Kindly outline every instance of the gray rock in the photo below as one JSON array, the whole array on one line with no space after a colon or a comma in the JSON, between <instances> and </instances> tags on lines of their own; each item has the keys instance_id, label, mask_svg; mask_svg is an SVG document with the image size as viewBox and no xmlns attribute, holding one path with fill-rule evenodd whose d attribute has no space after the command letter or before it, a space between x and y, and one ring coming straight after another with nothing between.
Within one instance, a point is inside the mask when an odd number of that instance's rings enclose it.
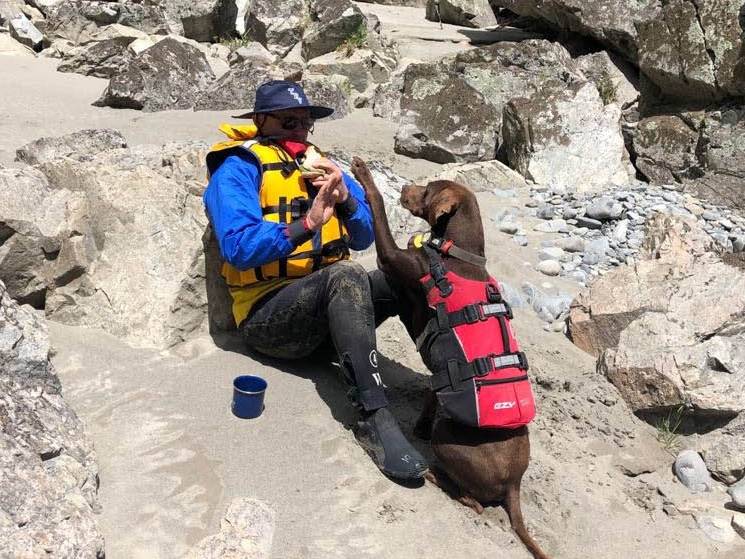
<instances>
[{"instance_id":1,"label":"gray rock","mask_svg":"<svg viewBox=\"0 0 745 559\"><path fill-rule=\"evenodd\" d=\"M515 234L518 230L518 226L515 222L509 221L501 221L498 226L499 230L504 233L510 234L511 235Z\"/></svg>"},{"instance_id":2,"label":"gray rock","mask_svg":"<svg viewBox=\"0 0 745 559\"><path fill-rule=\"evenodd\" d=\"M64 157L75 154L82 156L92 156L102 151L127 147L126 139L118 131L110 129L86 129L62 136L54 137L43 137L33 141L21 147L16 150L16 158L30 165L34 165L46 162L56 158Z\"/></svg>"},{"instance_id":3,"label":"gray rock","mask_svg":"<svg viewBox=\"0 0 745 559\"><path fill-rule=\"evenodd\" d=\"M276 64L268 64L259 58L249 58L231 67L229 71L213 82L208 84L202 91L198 92L199 96L194 105L194 110L250 110L254 104L256 87L263 82L274 79L299 80L302 74L302 69L299 65L292 63L280 62Z\"/></svg>"},{"instance_id":4,"label":"gray rock","mask_svg":"<svg viewBox=\"0 0 745 559\"><path fill-rule=\"evenodd\" d=\"M617 219L621 214L623 210L623 207L613 199L607 196L603 196L593 200L586 210L586 217L600 221L607 221Z\"/></svg>"},{"instance_id":5,"label":"gray rock","mask_svg":"<svg viewBox=\"0 0 745 559\"><path fill-rule=\"evenodd\" d=\"M565 256L564 250L558 247L546 247L539 251L538 257L540 261L547 260L554 260L561 261Z\"/></svg>"},{"instance_id":6,"label":"gray rock","mask_svg":"<svg viewBox=\"0 0 745 559\"><path fill-rule=\"evenodd\" d=\"M400 124L395 136L394 149L397 153L417 158L422 158L441 163L466 162L494 159L497 142L497 130L494 124L498 116L494 107L460 75L448 72L436 65L422 64L410 64L405 71L404 90L401 100L401 111Z\"/></svg>"},{"instance_id":7,"label":"gray rock","mask_svg":"<svg viewBox=\"0 0 745 559\"><path fill-rule=\"evenodd\" d=\"M710 472L718 479L730 484L745 477L745 414L741 413L737 417L720 429L707 434L703 451L704 460ZM720 347L709 351L709 366L726 371L740 371L739 365L740 353L739 348L731 350L725 347Z\"/></svg>"},{"instance_id":8,"label":"gray rock","mask_svg":"<svg viewBox=\"0 0 745 559\"><path fill-rule=\"evenodd\" d=\"M348 0L316 0L310 4L310 18L312 23L305 29L302 41L302 56L306 61L333 51L349 38L355 35L367 34L365 18L360 9Z\"/></svg>"},{"instance_id":9,"label":"gray rock","mask_svg":"<svg viewBox=\"0 0 745 559\"><path fill-rule=\"evenodd\" d=\"M697 525L706 535L711 540L722 543L729 543L735 540L736 534L728 519L707 515L697 514L695 517Z\"/></svg>"},{"instance_id":10,"label":"gray rock","mask_svg":"<svg viewBox=\"0 0 745 559\"><path fill-rule=\"evenodd\" d=\"M549 205L543 205L539 207L535 217L542 219L549 220L556 217L556 212L553 206Z\"/></svg>"},{"instance_id":11,"label":"gray rock","mask_svg":"<svg viewBox=\"0 0 745 559\"><path fill-rule=\"evenodd\" d=\"M41 50L44 36L28 18L23 14L19 13L9 20L9 27L11 36L22 44L37 51Z\"/></svg>"},{"instance_id":12,"label":"gray rock","mask_svg":"<svg viewBox=\"0 0 745 559\"><path fill-rule=\"evenodd\" d=\"M291 49L301 41L306 25L310 19L306 3L301 0L290 0L280 3L270 0L253 0L246 15L245 28L245 37L259 42L275 55L282 58L289 53Z\"/></svg>"},{"instance_id":13,"label":"gray rock","mask_svg":"<svg viewBox=\"0 0 745 559\"><path fill-rule=\"evenodd\" d=\"M103 78L111 78L120 70L122 66L127 64L131 55L128 47L136 39L132 37L119 37L117 38L93 42L79 48L74 55L64 60L56 69L61 72L71 72Z\"/></svg>"},{"instance_id":14,"label":"gray rock","mask_svg":"<svg viewBox=\"0 0 745 559\"><path fill-rule=\"evenodd\" d=\"M581 216L576 218L577 226L583 228L599 230L602 226L602 222L588 217Z\"/></svg>"},{"instance_id":15,"label":"gray rock","mask_svg":"<svg viewBox=\"0 0 745 559\"><path fill-rule=\"evenodd\" d=\"M567 226L566 222L562 219L554 219L554 220L542 222L534 226L533 229L535 231L547 233L556 233L561 231L566 230Z\"/></svg>"},{"instance_id":16,"label":"gray rock","mask_svg":"<svg viewBox=\"0 0 745 559\"><path fill-rule=\"evenodd\" d=\"M266 49L261 43L253 41L232 51L228 59L231 66L240 64L247 60L251 60L258 65L270 65L277 62L277 57Z\"/></svg>"},{"instance_id":17,"label":"gray rock","mask_svg":"<svg viewBox=\"0 0 745 559\"><path fill-rule=\"evenodd\" d=\"M686 178L690 178L698 173L699 163L696 155L699 133L689 125L689 120L677 115L659 115L642 119L637 126L637 131L633 138L634 150L637 154L636 166L638 170L654 184L663 184L673 182L679 182Z\"/></svg>"},{"instance_id":18,"label":"gray rock","mask_svg":"<svg viewBox=\"0 0 745 559\"><path fill-rule=\"evenodd\" d=\"M359 48L348 54L341 51L333 51L310 60L307 65L307 72L332 76L344 76L348 78L352 89L360 93L364 93L377 84L382 84L388 81L396 64L396 59L388 57L383 53L366 48ZM396 103L400 98L400 93L396 98ZM391 94L398 94L400 90Z\"/></svg>"},{"instance_id":19,"label":"gray rock","mask_svg":"<svg viewBox=\"0 0 745 559\"><path fill-rule=\"evenodd\" d=\"M695 493L709 491L712 489L713 482L704 462L700 455L696 452L692 450L683 450L677 457L674 466L674 471L679 480L690 490Z\"/></svg>"},{"instance_id":20,"label":"gray rock","mask_svg":"<svg viewBox=\"0 0 745 559\"><path fill-rule=\"evenodd\" d=\"M235 0L161 0L160 4L164 7L171 18L179 22L183 30L180 34L187 38L202 42L210 42L218 38L227 37L236 32L236 22L238 14L238 9Z\"/></svg>"},{"instance_id":21,"label":"gray rock","mask_svg":"<svg viewBox=\"0 0 745 559\"><path fill-rule=\"evenodd\" d=\"M216 78L202 52L196 48L172 38L166 38L134 57L111 78L108 87L93 105L140 109L148 112L173 109L185 109L193 107L201 95Z\"/></svg>"},{"instance_id":22,"label":"gray rock","mask_svg":"<svg viewBox=\"0 0 745 559\"><path fill-rule=\"evenodd\" d=\"M734 505L740 509L745 510L745 477L738 482L728 488L727 492L730 496Z\"/></svg>"},{"instance_id":23,"label":"gray rock","mask_svg":"<svg viewBox=\"0 0 745 559\"><path fill-rule=\"evenodd\" d=\"M570 236L558 240L557 245L565 251L571 253L577 253L585 251L585 242L582 238L574 236Z\"/></svg>"},{"instance_id":24,"label":"gray rock","mask_svg":"<svg viewBox=\"0 0 745 559\"><path fill-rule=\"evenodd\" d=\"M425 16L427 20L467 27L478 28L493 26L497 26L497 21L493 11L488 0L428 0L426 6L426 11Z\"/></svg>"},{"instance_id":25,"label":"gray rock","mask_svg":"<svg viewBox=\"0 0 745 559\"><path fill-rule=\"evenodd\" d=\"M350 88L348 79L342 76L325 76L305 75L301 81L304 90L309 99L313 102L334 109L334 113L329 117L332 120L345 117L350 111L349 107L350 103L347 94Z\"/></svg>"},{"instance_id":26,"label":"gray rock","mask_svg":"<svg viewBox=\"0 0 745 559\"><path fill-rule=\"evenodd\" d=\"M528 246L528 240L527 236L523 235L517 235L513 237L514 241L520 246Z\"/></svg>"},{"instance_id":27,"label":"gray rock","mask_svg":"<svg viewBox=\"0 0 745 559\"><path fill-rule=\"evenodd\" d=\"M732 518L731 525L734 530L741 538L745 539L745 515L741 514L734 514Z\"/></svg>"},{"instance_id":28,"label":"gray rock","mask_svg":"<svg viewBox=\"0 0 745 559\"><path fill-rule=\"evenodd\" d=\"M736 252L741 252L745 251L745 236L741 236L736 238L733 242L733 251Z\"/></svg>"},{"instance_id":29,"label":"gray rock","mask_svg":"<svg viewBox=\"0 0 745 559\"><path fill-rule=\"evenodd\" d=\"M0 434L0 519L0 548L7 557L55 556L64 557L103 557L104 542L96 523L98 474L94 449L84 430L83 424L62 398L60 382L49 360L49 342L42 316L28 307L15 304L0 281L0 391L3 395L0 407L3 423Z\"/></svg>"},{"instance_id":30,"label":"gray rock","mask_svg":"<svg viewBox=\"0 0 745 559\"><path fill-rule=\"evenodd\" d=\"M542 273L549 276L556 276L560 274L561 270L561 265L558 261L554 260L542 260L536 265L536 269Z\"/></svg>"}]
</instances>

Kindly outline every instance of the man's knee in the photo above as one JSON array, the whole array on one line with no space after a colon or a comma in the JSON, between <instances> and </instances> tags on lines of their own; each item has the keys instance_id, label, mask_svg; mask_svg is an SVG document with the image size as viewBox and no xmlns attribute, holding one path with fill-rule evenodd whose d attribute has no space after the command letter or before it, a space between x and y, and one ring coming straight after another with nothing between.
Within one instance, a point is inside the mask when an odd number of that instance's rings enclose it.
<instances>
[{"instance_id":1,"label":"man's knee","mask_svg":"<svg viewBox=\"0 0 745 559\"><path fill-rule=\"evenodd\" d=\"M335 263L328 268L330 288L342 290L347 289L354 293L358 293L370 300L370 285L367 272L360 264L347 260Z\"/></svg>"}]
</instances>

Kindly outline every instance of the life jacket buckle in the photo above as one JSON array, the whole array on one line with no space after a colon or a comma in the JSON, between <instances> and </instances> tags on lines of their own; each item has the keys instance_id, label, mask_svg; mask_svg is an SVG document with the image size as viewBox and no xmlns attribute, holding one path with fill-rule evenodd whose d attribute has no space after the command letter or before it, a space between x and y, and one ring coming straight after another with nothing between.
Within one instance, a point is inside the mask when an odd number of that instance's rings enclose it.
<instances>
[{"instance_id":1,"label":"life jacket buckle","mask_svg":"<svg viewBox=\"0 0 745 559\"><path fill-rule=\"evenodd\" d=\"M489 303L499 303L503 302L503 298L502 298L501 294L496 285L490 283L486 285L486 291L487 299Z\"/></svg>"},{"instance_id":2,"label":"life jacket buckle","mask_svg":"<svg viewBox=\"0 0 745 559\"><path fill-rule=\"evenodd\" d=\"M484 320L485 318L483 314L481 305L468 305L463 308L464 314L465 319L467 324L472 324L481 320Z\"/></svg>"}]
</instances>

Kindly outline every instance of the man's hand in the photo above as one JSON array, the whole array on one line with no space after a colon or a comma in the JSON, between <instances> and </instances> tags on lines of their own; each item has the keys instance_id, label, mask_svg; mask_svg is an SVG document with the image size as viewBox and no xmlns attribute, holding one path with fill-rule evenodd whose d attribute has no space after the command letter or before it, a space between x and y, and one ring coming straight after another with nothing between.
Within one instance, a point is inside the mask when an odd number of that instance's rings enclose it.
<instances>
[{"instance_id":1,"label":"man's hand","mask_svg":"<svg viewBox=\"0 0 745 559\"><path fill-rule=\"evenodd\" d=\"M320 190L325 187L329 187L338 193L337 203L342 203L347 200L349 193L345 183L344 183L341 169L327 158L322 158L312 164L314 167L324 170L326 174L311 181L313 185Z\"/></svg>"},{"instance_id":2,"label":"man's hand","mask_svg":"<svg viewBox=\"0 0 745 559\"><path fill-rule=\"evenodd\" d=\"M326 223L330 220L334 213L335 206L338 202L338 190L333 188L329 182L325 182L320 188L312 203L311 207L306 215L306 224L310 230L317 231Z\"/></svg>"}]
</instances>

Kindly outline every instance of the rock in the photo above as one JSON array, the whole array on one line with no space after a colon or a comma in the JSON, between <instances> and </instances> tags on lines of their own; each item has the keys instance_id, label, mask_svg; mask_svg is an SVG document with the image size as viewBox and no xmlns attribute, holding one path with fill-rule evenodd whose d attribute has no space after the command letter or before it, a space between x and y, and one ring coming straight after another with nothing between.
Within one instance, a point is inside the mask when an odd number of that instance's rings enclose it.
<instances>
[{"instance_id":1,"label":"rock","mask_svg":"<svg viewBox=\"0 0 745 559\"><path fill-rule=\"evenodd\" d=\"M503 141L510 166L536 183L549 184L561 189L575 188L579 191L600 190L610 183L627 184L628 176L624 163L625 149L619 123L620 111L616 105L603 105L596 88L590 83L565 84L556 82L545 84L544 88L531 96L510 101L504 110ZM587 157L586 153L594 153L593 157Z\"/></svg>"},{"instance_id":2,"label":"rock","mask_svg":"<svg viewBox=\"0 0 745 559\"><path fill-rule=\"evenodd\" d=\"M428 64L411 64L406 69L404 81L404 91L401 101L401 111L400 124L395 136L394 149L396 153L441 163L464 162L494 159L496 153L497 133L492 123L498 118L493 106L459 75Z\"/></svg>"},{"instance_id":3,"label":"rock","mask_svg":"<svg viewBox=\"0 0 745 559\"><path fill-rule=\"evenodd\" d=\"M183 30L182 35L187 38L202 42L209 42L220 38L229 36L236 31L236 24L238 9L235 0L167 0L159 2L173 18L178 21Z\"/></svg>"},{"instance_id":4,"label":"rock","mask_svg":"<svg viewBox=\"0 0 745 559\"><path fill-rule=\"evenodd\" d=\"M400 116L400 105L404 87L404 70L398 70L391 73L390 77L390 81L377 85L374 90L372 102L372 110L374 116L395 120Z\"/></svg>"},{"instance_id":5,"label":"rock","mask_svg":"<svg viewBox=\"0 0 745 559\"><path fill-rule=\"evenodd\" d=\"M54 159L73 155L84 156L93 156L102 151L127 147L126 139L118 131L110 129L86 129L58 137L43 137L23 146L16 151L16 158L30 165L34 165Z\"/></svg>"},{"instance_id":6,"label":"rock","mask_svg":"<svg viewBox=\"0 0 745 559\"><path fill-rule=\"evenodd\" d=\"M390 74L396 63L395 59L389 59L382 54L366 48L355 49L349 56L339 51L333 51L308 61L307 71L311 73L323 74L331 76L338 75L348 77L351 88L360 93L365 92L371 87L388 81Z\"/></svg>"},{"instance_id":7,"label":"rock","mask_svg":"<svg viewBox=\"0 0 745 559\"><path fill-rule=\"evenodd\" d=\"M547 233L556 233L565 230L567 226L566 222L562 219L552 219L554 220L546 221L542 222L534 226L533 229L535 231Z\"/></svg>"},{"instance_id":8,"label":"rock","mask_svg":"<svg viewBox=\"0 0 745 559\"><path fill-rule=\"evenodd\" d=\"M738 482L733 485L727 489L727 493L729 494L732 499L734 505L740 509L745 510L745 477Z\"/></svg>"},{"instance_id":9,"label":"rock","mask_svg":"<svg viewBox=\"0 0 745 559\"><path fill-rule=\"evenodd\" d=\"M587 351L601 356L597 369L610 379L634 411L662 411L684 404L691 404L696 412L705 415L731 416L745 409L744 377L733 373L745 367L745 354L739 349L743 341L739 330L742 320L732 313L745 304L745 273L724 263L711 249L712 241L694 222L659 214L648 221L646 246L633 266L616 268L597 280L588 291L580 293L570 312L569 332L573 342ZM713 303L702 307L699 303L703 298Z\"/></svg>"},{"instance_id":10,"label":"rock","mask_svg":"<svg viewBox=\"0 0 745 559\"><path fill-rule=\"evenodd\" d=\"M734 514L732 518L731 525L733 529L741 538L745 539L745 515L741 514Z\"/></svg>"},{"instance_id":11,"label":"rock","mask_svg":"<svg viewBox=\"0 0 745 559\"><path fill-rule=\"evenodd\" d=\"M707 491L711 491L713 483L702 458L698 453L692 450L684 450L678 454L674 466L674 471L679 480L690 490L695 493Z\"/></svg>"},{"instance_id":12,"label":"rock","mask_svg":"<svg viewBox=\"0 0 745 559\"><path fill-rule=\"evenodd\" d=\"M579 237L572 236L557 240L557 245L565 251L571 253L577 253L585 251L585 241Z\"/></svg>"},{"instance_id":13,"label":"rock","mask_svg":"<svg viewBox=\"0 0 745 559\"><path fill-rule=\"evenodd\" d=\"M594 199L586 210L586 217L600 221L607 221L617 219L621 214L623 210L623 207L613 199L607 196L603 196Z\"/></svg>"},{"instance_id":14,"label":"rock","mask_svg":"<svg viewBox=\"0 0 745 559\"><path fill-rule=\"evenodd\" d=\"M497 21L493 11L488 0L428 0L426 6L426 12L425 16L427 20L467 27L478 28L488 27L497 25Z\"/></svg>"},{"instance_id":15,"label":"rock","mask_svg":"<svg viewBox=\"0 0 745 559\"><path fill-rule=\"evenodd\" d=\"M536 265L536 269L546 275L551 276L556 276L560 274L561 270L561 265L558 261L554 260L542 260Z\"/></svg>"},{"instance_id":16,"label":"rock","mask_svg":"<svg viewBox=\"0 0 745 559\"><path fill-rule=\"evenodd\" d=\"M547 247L540 250L538 254L539 261L548 260L554 260L559 261L563 259L565 255L564 250L558 247Z\"/></svg>"},{"instance_id":17,"label":"rock","mask_svg":"<svg viewBox=\"0 0 745 559\"><path fill-rule=\"evenodd\" d=\"M618 222L614 228L612 234L612 240L620 244L625 242L627 238L629 223L628 219L625 219Z\"/></svg>"},{"instance_id":18,"label":"rock","mask_svg":"<svg viewBox=\"0 0 745 559\"><path fill-rule=\"evenodd\" d=\"M517 224L511 221L503 221L499 223L498 227L501 232L513 235L517 232L519 228Z\"/></svg>"},{"instance_id":19,"label":"rock","mask_svg":"<svg viewBox=\"0 0 745 559\"><path fill-rule=\"evenodd\" d=\"M29 304L38 309L43 309L49 292L72 281L86 270L96 251L92 237L86 243L80 236L88 231L85 220L88 210L83 196L69 190L52 188L42 174L32 168L10 169L0 168L0 280L4 282L3 291L23 304Z\"/></svg>"},{"instance_id":20,"label":"rock","mask_svg":"<svg viewBox=\"0 0 745 559\"><path fill-rule=\"evenodd\" d=\"M582 71L595 85L604 104L615 103L622 107L634 103L639 97L638 71L633 65L614 54L603 51L577 57L576 61Z\"/></svg>"},{"instance_id":21,"label":"rock","mask_svg":"<svg viewBox=\"0 0 745 559\"><path fill-rule=\"evenodd\" d=\"M576 217L577 227L590 229L593 230L598 230L602 228L602 222L598 221L598 220L582 216Z\"/></svg>"},{"instance_id":22,"label":"rock","mask_svg":"<svg viewBox=\"0 0 745 559\"><path fill-rule=\"evenodd\" d=\"M357 6L348 0L316 0L310 4L310 17L311 23L305 30L302 41L302 56L306 61L333 51L347 40L362 43L367 34L367 29L364 16Z\"/></svg>"},{"instance_id":23,"label":"rock","mask_svg":"<svg viewBox=\"0 0 745 559\"><path fill-rule=\"evenodd\" d=\"M725 0L701 3L694 0L677 0L673 2L656 3L655 14L638 24L639 67L645 77L654 83L665 95L675 98L706 100L740 96L745 92L745 83L737 74L742 63L741 50L743 45L739 20L740 2Z\"/></svg>"},{"instance_id":24,"label":"rock","mask_svg":"<svg viewBox=\"0 0 745 559\"><path fill-rule=\"evenodd\" d=\"M275 519L276 513L265 503L257 499L243 498L232 500L225 517L221 522L220 533L203 538L187 556L191 559L269 559L275 527Z\"/></svg>"},{"instance_id":25,"label":"rock","mask_svg":"<svg viewBox=\"0 0 745 559\"><path fill-rule=\"evenodd\" d=\"M226 73L199 92L199 97L194 106L194 110L251 110L254 105L256 87L266 81L276 79L299 81L303 71L298 65L281 62L274 64L267 64L256 58L249 58L243 62L235 65Z\"/></svg>"},{"instance_id":26,"label":"rock","mask_svg":"<svg viewBox=\"0 0 745 559\"><path fill-rule=\"evenodd\" d=\"M244 37L257 41L263 45L271 52L282 59L302 38L306 23L309 18L308 9L303 0L289 0L280 4L272 0L252 0L246 16L245 31Z\"/></svg>"},{"instance_id":27,"label":"rock","mask_svg":"<svg viewBox=\"0 0 745 559\"><path fill-rule=\"evenodd\" d=\"M745 477L745 414L741 414L721 428L706 434L705 441L703 445L702 453L708 469L716 478L730 485ZM729 363L725 367L734 365Z\"/></svg>"},{"instance_id":28,"label":"rock","mask_svg":"<svg viewBox=\"0 0 745 559\"><path fill-rule=\"evenodd\" d=\"M93 42L79 48L74 55L63 61L56 69L61 72L71 72L103 78L110 78L120 71L121 67L128 64L130 56L129 46L135 39L131 37L124 37L120 38Z\"/></svg>"},{"instance_id":29,"label":"rock","mask_svg":"<svg viewBox=\"0 0 745 559\"><path fill-rule=\"evenodd\" d=\"M240 64L247 60L252 60L254 64L263 65L272 65L278 61L277 57L266 49L260 42L252 41L232 51L228 57L228 61L231 66Z\"/></svg>"},{"instance_id":30,"label":"rock","mask_svg":"<svg viewBox=\"0 0 745 559\"><path fill-rule=\"evenodd\" d=\"M333 108L334 112L328 119L335 119L342 118L350 113L349 102L347 93L350 89L348 78L339 75L331 76L319 75L321 76L305 75L301 81L304 90L309 99L318 104Z\"/></svg>"},{"instance_id":31,"label":"rock","mask_svg":"<svg viewBox=\"0 0 745 559\"><path fill-rule=\"evenodd\" d=\"M702 514L695 514L695 519L698 526L706 535L711 540L722 543L729 543L735 540L736 535L730 521L726 519Z\"/></svg>"},{"instance_id":32,"label":"rock","mask_svg":"<svg viewBox=\"0 0 745 559\"><path fill-rule=\"evenodd\" d=\"M527 186L524 177L497 160L488 161L459 164L455 163L444 165L438 174L422 180L422 184L435 180L450 180L468 186L473 192L494 191L506 191Z\"/></svg>"},{"instance_id":33,"label":"rock","mask_svg":"<svg viewBox=\"0 0 745 559\"><path fill-rule=\"evenodd\" d=\"M172 38L166 38L133 58L113 76L104 92L93 105L140 109L149 112L164 110L192 108L202 94L216 78L207 61L205 55L196 48Z\"/></svg>"},{"instance_id":34,"label":"rock","mask_svg":"<svg viewBox=\"0 0 745 559\"><path fill-rule=\"evenodd\" d=\"M0 522L0 548L7 557L37 557L54 555L62 557L104 557L104 541L98 529L95 512L99 510L97 495L98 470L93 445L86 435L83 424L62 398L60 381L49 360L50 348L43 316L28 307L15 304L0 281L0 415L4 418L0 433Z\"/></svg>"},{"instance_id":35,"label":"rock","mask_svg":"<svg viewBox=\"0 0 745 559\"><path fill-rule=\"evenodd\" d=\"M644 176L654 184L663 184L673 182L680 182L685 178L689 178L699 174L699 164L696 154L699 132L678 115L660 115L643 119L638 123L637 132L634 137L634 149L637 155L636 167Z\"/></svg>"},{"instance_id":36,"label":"rock","mask_svg":"<svg viewBox=\"0 0 745 559\"><path fill-rule=\"evenodd\" d=\"M528 240L527 236L523 235L517 235L512 239L520 246L528 246Z\"/></svg>"},{"instance_id":37,"label":"rock","mask_svg":"<svg viewBox=\"0 0 745 559\"><path fill-rule=\"evenodd\" d=\"M41 50L44 36L24 14L17 14L9 20L10 35L20 43L32 49L37 51Z\"/></svg>"}]
</instances>

